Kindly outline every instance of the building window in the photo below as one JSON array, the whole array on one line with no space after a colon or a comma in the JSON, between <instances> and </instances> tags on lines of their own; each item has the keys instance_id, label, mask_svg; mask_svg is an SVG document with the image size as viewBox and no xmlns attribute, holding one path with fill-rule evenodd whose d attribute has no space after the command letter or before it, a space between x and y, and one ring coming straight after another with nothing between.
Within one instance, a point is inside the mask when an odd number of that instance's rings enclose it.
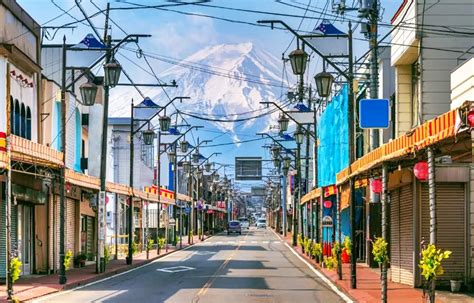
<instances>
[{"instance_id":1,"label":"building window","mask_svg":"<svg viewBox=\"0 0 474 303\"><path fill-rule=\"evenodd\" d=\"M29 107L27 107L26 112L26 139L31 140L31 111Z\"/></svg>"},{"instance_id":2,"label":"building window","mask_svg":"<svg viewBox=\"0 0 474 303\"><path fill-rule=\"evenodd\" d=\"M18 99L15 100L14 113L14 130L13 134L19 136L21 132L21 128L20 113L20 104L18 100Z\"/></svg>"},{"instance_id":3,"label":"building window","mask_svg":"<svg viewBox=\"0 0 474 303\"><path fill-rule=\"evenodd\" d=\"M17 99L14 101L12 96L10 96L10 130L11 134L22 137L26 139L31 140L32 131L31 129L32 125L31 120L31 111L29 107L22 103Z\"/></svg>"}]
</instances>

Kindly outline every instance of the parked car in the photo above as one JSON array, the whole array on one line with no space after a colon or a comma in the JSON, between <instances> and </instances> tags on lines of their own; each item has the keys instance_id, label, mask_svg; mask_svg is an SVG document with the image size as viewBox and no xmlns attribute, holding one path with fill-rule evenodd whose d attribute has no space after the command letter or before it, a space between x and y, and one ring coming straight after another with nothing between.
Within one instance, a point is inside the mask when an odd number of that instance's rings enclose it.
<instances>
[{"instance_id":1,"label":"parked car","mask_svg":"<svg viewBox=\"0 0 474 303\"><path fill-rule=\"evenodd\" d=\"M250 224L247 218L243 217L241 218L239 218L239 220L241 224L241 228L244 229L249 229L250 225Z\"/></svg>"},{"instance_id":2,"label":"parked car","mask_svg":"<svg viewBox=\"0 0 474 303\"><path fill-rule=\"evenodd\" d=\"M227 227L227 234L229 235L231 233L239 233L241 236L241 225L240 221L233 220L233 221L228 222Z\"/></svg>"},{"instance_id":3,"label":"parked car","mask_svg":"<svg viewBox=\"0 0 474 303\"><path fill-rule=\"evenodd\" d=\"M265 218L261 218L257 220L256 227L259 228L266 228L266 220Z\"/></svg>"}]
</instances>

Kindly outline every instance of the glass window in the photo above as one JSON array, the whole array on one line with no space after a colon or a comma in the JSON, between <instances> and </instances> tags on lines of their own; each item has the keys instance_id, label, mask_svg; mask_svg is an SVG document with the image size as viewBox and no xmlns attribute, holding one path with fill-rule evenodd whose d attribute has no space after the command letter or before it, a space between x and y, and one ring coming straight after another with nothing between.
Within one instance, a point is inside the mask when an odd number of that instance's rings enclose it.
<instances>
[{"instance_id":1,"label":"glass window","mask_svg":"<svg viewBox=\"0 0 474 303\"><path fill-rule=\"evenodd\" d=\"M21 130L20 123L20 104L18 100L18 99L15 100L14 113L14 130L13 134L16 135L20 135L20 128Z\"/></svg>"},{"instance_id":2,"label":"glass window","mask_svg":"<svg viewBox=\"0 0 474 303\"><path fill-rule=\"evenodd\" d=\"M30 107L27 107L26 112L26 139L31 140L31 130L32 132L31 125L31 112Z\"/></svg>"},{"instance_id":3,"label":"glass window","mask_svg":"<svg viewBox=\"0 0 474 303\"><path fill-rule=\"evenodd\" d=\"M24 138L26 138L26 111L25 106L22 102L21 104L20 115L20 131L19 135Z\"/></svg>"}]
</instances>

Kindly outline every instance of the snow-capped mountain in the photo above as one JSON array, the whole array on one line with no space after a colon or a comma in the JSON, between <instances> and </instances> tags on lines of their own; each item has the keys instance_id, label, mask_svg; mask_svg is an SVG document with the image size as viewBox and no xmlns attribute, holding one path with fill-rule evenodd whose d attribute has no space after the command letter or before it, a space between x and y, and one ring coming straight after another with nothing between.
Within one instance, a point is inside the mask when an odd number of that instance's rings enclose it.
<instances>
[{"instance_id":1,"label":"snow-capped mountain","mask_svg":"<svg viewBox=\"0 0 474 303\"><path fill-rule=\"evenodd\" d=\"M174 79L178 83L178 88L166 89L170 97L178 96L188 96L192 99L176 105L183 112L216 120L232 120L261 115L269 110L260 104L261 101L278 101L282 92L281 85L281 78L282 62L266 51L258 48L250 42L237 44L224 44L206 47L181 61L173 61L174 66L158 75L163 81L168 83ZM237 139L234 133L237 129L247 128L254 125L258 122L261 131L270 119L276 119L277 112L262 118L229 123L218 121L211 122L219 129L234 134L232 138ZM130 94L121 92L113 96L115 105L111 105L111 115L116 116L129 116L129 106L123 106L130 103ZM164 104L167 98L161 88L149 88L143 92L158 104Z\"/></svg>"}]
</instances>

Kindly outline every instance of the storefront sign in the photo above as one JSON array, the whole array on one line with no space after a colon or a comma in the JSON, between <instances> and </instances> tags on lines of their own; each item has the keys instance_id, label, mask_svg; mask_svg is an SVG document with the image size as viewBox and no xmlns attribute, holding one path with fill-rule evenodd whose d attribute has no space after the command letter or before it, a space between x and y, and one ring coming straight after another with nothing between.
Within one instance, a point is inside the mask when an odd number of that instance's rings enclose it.
<instances>
[{"instance_id":1,"label":"storefront sign","mask_svg":"<svg viewBox=\"0 0 474 303\"><path fill-rule=\"evenodd\" d=\"M324 216L322 219L322 227L333 227L333 221L332 217L328 216Z\"/></svg>"}]
</instances>

